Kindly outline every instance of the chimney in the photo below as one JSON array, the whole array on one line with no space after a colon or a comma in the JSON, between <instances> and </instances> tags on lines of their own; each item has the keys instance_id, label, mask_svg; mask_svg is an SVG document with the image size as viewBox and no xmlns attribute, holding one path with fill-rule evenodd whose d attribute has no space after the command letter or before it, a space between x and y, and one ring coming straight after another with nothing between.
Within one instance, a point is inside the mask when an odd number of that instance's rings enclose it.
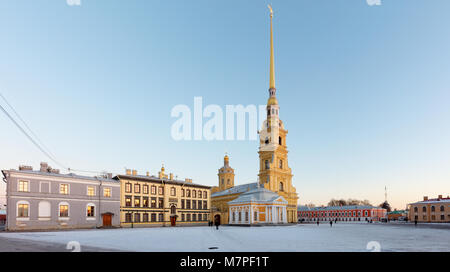
<instances>
[{"instance_id":1,"label":"chimney","mask_svg":"<svg viewBox=\"0 0 450 272\"><path fill-rule=\"evenodd\" d=\"M19 171L31 171L33 170L32 166L20 165L19 167Z\"/></svg>"},{"instance_id":2,"label":"chimney","mask_svg":"<svg viewBox=\"0 0 450 272\"><path fill-rule=\"evenodd\" d=\"M44 162L41 162L40 165L40 172L47 172L48 167L48 163Z\"/></svg>"},{"instance_id":3,"label":"chimney","mask_svg":"<svg viewBox=\"0 0 450 272\"><path fill-rule=\"evenodd\" d=\"M131 175L131 170L130 169L126 169L126 175Z\"/></svg>"},{"instance_id":4,"label":"chimney","mask_svg":"<svg viewBox=\"0 0 450 272\"><path fill-rule=\"evenodd\" d=\"M106 175L107 179L112 179L112 173L107 173Z\"/></svg>"},{"instance_id":5,"label":"chimney","mask_svg":"<svg viewBox=\"0 0 450 272\"><path fill-rule=\"evenodd\" d=\"M133 176L136 176L137 174L137 170L133 170L132 173Z\"/></svg>"},{"instance_id":6,"label":"chimney","mask_svg":"<svg viewBox=\"0 0 450 272\"><path fill-rule=\"evenodd\" d=\"M60 170L58 169L50 169L50 173L59 174L60 174Z\"/></svg>"},{"instance_id":7,"label":"chimney","mask_svg":"<svg viewBox=\"0 0 450 272\"><path fill-rule=\"evenodd\" d=\"M428 199L428 196L424 196L423 199L425 201L429 200Z\"/></svg>"},{"instance_id":8,"label":"chimney","mask_svg":"<svg viewBox=\"0 0 450 272\"><path fill-rule=\"evenodd\" d=\"M173 180L173 173L170 173L170 177L169 175L170 178L168 179Z\"/></svg>"},{"instance_id":9,"label":"chimney","mask_svg":"<svg viewBox=\"0 0 450 272\"><path fill-rule=\"evenodd\" d=\"M150 174L148 170L146 173L146 176L150 176Z\"/></svg>"},{"instance_id":10,"label":"chimney","mask_svg":"<svg viewBox=\"0 0 450 272\"><path fill-rule=\"evenodd\" d=\"M439 194L438 199L442 199L443 198L441 194L440 196Z\"/></svg>"}]
</instances>

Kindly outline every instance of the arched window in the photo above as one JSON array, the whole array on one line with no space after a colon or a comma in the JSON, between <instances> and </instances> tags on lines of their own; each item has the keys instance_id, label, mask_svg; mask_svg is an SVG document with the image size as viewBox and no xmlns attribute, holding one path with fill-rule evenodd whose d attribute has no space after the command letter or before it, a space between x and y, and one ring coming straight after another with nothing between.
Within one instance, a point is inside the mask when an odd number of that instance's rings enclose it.
<instances>
[{"instance_id":1,"label":"arched window","mask_svg":"<svg viewBox=\"0 0 450 272\"><path fill-rule=\"evenodd\" d=\"M176 213L176 209L175 205L172 205L171 208L171 214L175 214Z\"/></svg>"},{"instance_id":2,"label":"arched window","mask_svg":"<svg viewBox=\"0 0 450 272\"><path fill-rule=\"evenodd\" d=\"M87 205L86 210L86 214L88 218L94 218L95 216L95 204L91 203L90 203L88 204Z\"/></svg>"},{"instance_id":3,"label":"arched window","mask_svg":"<svg viewBox=\"0 0 450 272\"><path fill-rule=\"evenodd\" d=\"M414 212L418 213L416 212L418 212L418 208L416 207L414 207Z\"/></svg>"},{"instance_id":4,"label":"arched window","mask_svg":"<svg viewBox=\"0 0 450 272\"><path fill-rule=\"evenodd\" d=\"M283 169L283 160L280 160L279 163L279 168L282 169Z\"/></svg>"},{"instance_id":5,"label":"arched window","mask_svg":"<svg viewBox=\"0 0 450 272\"><path fill-rule=\"evenodd\" d=\"M199 190L198 193L198 198L202 198L202 191Z\"/></svg>"},{"instance_id":6,"label":"arched window","mask_svg":"<svg viewBox=\"0 0 450 272\"><path fill-rule=\"evenodd\" d=\"M435 206L431 206L431 211L434 212L435 212Z\"/></svg>"},{"instance_id":7,"label":"arched window","mask_svg":"<svg viewBox=\"0 0 450 272\"><path fill-rule=\"evenodd\" d=\"M69 209L69 203L65 202L60 202L59 205L58 209L58 213L60 218L68 218L70 216Z\"/></svg>"},{"instance_id":8,"label":"arched window","mask_svg":"<svg viewBox=\"0 0 450 272\"><path fill-rule=\"evenodd\" d=\"M194 189L192 192L192 197L195 198L196 196L196 192Z\"/></svg>"},{"instance_id":9,"label":"arched window","mask_svg":"<svg viewBox=\"0 0 450 272\"><path fill-rule=\"evenodd\" d=\"M230 179L227 179L227 185L230 185Z\"/></svg>"},{"instance_id":10,"label":"arched window","mask_svg":"<svg viewBox=\"0 0 450 272\"><path fill-rule=\"evenodd\" d=\"M441 206L440 207L440 211L443 212L444 212L445 209L443 205Z\"/></svg>"},{"instance_id":11,"label":"arched window","mask_svg":"<svg viewBox=\"0 0 450 272\"><path fill-rule=\"evenodd\" d=\"M176 191L175 187L171 187L171 196L176 196Z\"/></svg>"},{"instance_id":12,"label":"arched window","mask_svg":"<svg viewBox=\"0 0 450 272\"><path fill-rule=\"evenodd\" d=\"M279 137L279 145L282 145L282 139L283 138Z\"/></svg>"},{"instance_id":13,"label":"arched window","mask_svg":"<svg viewBox=\"0 0 450 272\"><path fill-rule=\"evenodd\" d=\"M265 169L270 169L269 161L267 160L265 160Z\"/></svg>"},{"instance_id":14,"label":"arched window","mask_svg":"<svg viewBox=\"0 0 450 272\"><path fill-rule=\"evenodd\" d=\"M284 191L284 187L283 182L280 182L279 185L279 191Z\"/></svg>"},{"instance_id":15,"label":"arched window","mask_svg":"<svg viewBox=\"0 0 450 272\"><path fill-rule=\"evenodd\" d=\"M39 218L50 218L51 216L51 206L50 202L46 201L40 201L38 207L38 214Z\"/></svg>"},{"instance_id":16,"label":"arched window","mask_svg":"<svg viewBox=\"0 0 450 272\"><path fill-rule=\"evenodd\" d=\"M424 206L422 210L424 211L422 212L426 212L427 210L425 206Z\"/></svg>"}]
</instances>

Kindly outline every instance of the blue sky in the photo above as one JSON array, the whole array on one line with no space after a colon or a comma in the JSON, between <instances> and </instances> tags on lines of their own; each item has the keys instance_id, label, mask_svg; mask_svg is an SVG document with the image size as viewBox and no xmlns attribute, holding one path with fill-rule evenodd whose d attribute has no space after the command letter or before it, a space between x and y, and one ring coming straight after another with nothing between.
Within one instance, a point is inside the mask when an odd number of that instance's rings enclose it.
<instances>
[{"instance_id":1,"label":"blue sky","mask_svg":"<svg viewBox=\"0 0 450 272\"><path fill-rule=\"evenodd\" d=\"M236 172L236 184L255 181L258 170L258 143L254 141L173 141L169 131L175 119L170 116L171 109L178 104L193 106L194 96L202 96L204 104L233 105L265 104L268 97L269 47L269 16L266 1L188 1L82 0L82 6L68 6L65 0L2 0L0 6L0 90L60 161L73 168L123 173L125 167L156 174L163 161L166 169L181 178L192 178L194 182L212 185L217 184L217 169L221 167L224 153L228 152ZM384 187L388 186L388 199L394 207L400 208L427 195L431 197L450 194L450 40L450 2L446 0L382 0L382 6L368 6L365 0L273 0L277 96L281 108L280 116L288 130L289 162L301 203L326 204L332 197L367 199L376 205L384 201ZM57 167L37 150L5 116L0 114L0 169L16 168L20 164L29 164L37 168L41 160Z\"/></svg>"}]
</instances>

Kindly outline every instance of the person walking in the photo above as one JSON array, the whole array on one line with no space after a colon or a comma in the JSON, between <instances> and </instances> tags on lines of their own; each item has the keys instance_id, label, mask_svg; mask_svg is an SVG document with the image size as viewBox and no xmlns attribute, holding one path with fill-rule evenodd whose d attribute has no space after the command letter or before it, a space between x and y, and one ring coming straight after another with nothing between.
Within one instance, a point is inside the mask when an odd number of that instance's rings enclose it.
<instances>
[{"instance_id":1,"label":"person walking","mask_svg":"<svg viewBox=\"0 0 450 272\"><path fill-rule=\"evenodd\" d=\"M215 221L216 230L218 230L220 225L220 220L216 218Z\"/></svg>"},{"instance_id":2,"label":"person walking","mask_svg":"<svg viewBox=\"0 0 450 272\"><path fill-rule=\"evenodd\" d=\"M417 224L418 222L416 218L414 222L415 226L416 228L417 226Z\"/></svg>"},{"instance_id":3,"label":"person walking","mask_svg":"<svg viewBox=\"0 0 450 272\"><path fill-rule=\"evenodd\" d=\"M317 226L319 226L319 221L317 221Z\"/></svg>"},{"instance_id":4,"label":"person walking","mask_svg":"<svg viewBox=\"0 0 450 272\"><path fill-rule=\"evenodd\" d=\"M330 220L330 227L332 227L333 222L334 221Z\"/></svg>"}]
</instances>

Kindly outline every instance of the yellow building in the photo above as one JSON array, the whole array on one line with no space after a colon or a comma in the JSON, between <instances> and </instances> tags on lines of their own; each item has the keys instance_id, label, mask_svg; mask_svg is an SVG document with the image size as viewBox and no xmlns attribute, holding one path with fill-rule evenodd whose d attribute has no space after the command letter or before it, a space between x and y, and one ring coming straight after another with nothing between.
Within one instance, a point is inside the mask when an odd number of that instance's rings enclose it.
<instances>
[{"instance_id":1,"label":"yellow building","mask_svg":"<svg viewBox=\"0 0 450 272\"><path fill-rule=\"evenodd\" d=\"M210 204L211 187L192 183L191 178L184 181L174 179L172 174L167 175L163 166L157 176L150 176L148 172L145 176L137 174L136 170L127 170L125 175L118 175L114 178L120 181L120 222L122 227L170 226L179 225L206 225L210 219Z\"/></svg>"},{"instance_id":2,"label":"yellow building","mask_svg":"<svg viewBox=\"0 0 450 272\"><path fill-rule=\"evenodd\" d=\"M423 201L421 201L409 204L409 221L426 222L432 223L435 222L450 222L450 197L443 198L441 194L435 199L430 199L426 196L424 196Z\"/></svg>"},{"instance_id":3,"label":"yellow building","mask_svg":"<svg viewBox=\"0 0 450 272\"><path fill-rule=\"evenodd\" d=\"M269 5L270 11L270 71L269 98L267 102L267 117L263 124L262 129L258 132L260 136L259 158L260 166L260 170L258 176L261 187L276 193L284 198L287 202L287 222L292 223L297 223L297 208L298 196L295 188L292 184L292 171L288 164L288 154L286 138L288 132L285 128L283 123L279 117L280 109L276 96L274 58L273 35L273 26L272 22L273 14L272 10ZM225 156L223 167L219 169L219 186L212 189L212 206L214 218L220 218L221 224L226 224L230 223L228 202L233 200L243 193L258 188L257 182L238 186L234 186L234 171L229 165L229 157Z\"/></svg>"}]
</instances>

